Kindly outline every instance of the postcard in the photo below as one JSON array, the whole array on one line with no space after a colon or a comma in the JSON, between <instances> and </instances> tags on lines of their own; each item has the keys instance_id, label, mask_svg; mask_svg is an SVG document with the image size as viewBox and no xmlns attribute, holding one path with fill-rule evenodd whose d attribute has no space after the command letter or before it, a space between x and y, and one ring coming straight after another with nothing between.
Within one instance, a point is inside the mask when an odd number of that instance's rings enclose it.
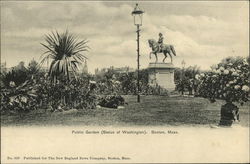
<instances>
[{"instance_id":1,"label":"postcard","mask_svg":"<svg viewBox=\"0 0 250 164\"><path fill-rule=\"evenodd\" d=\"M28 163L191 163L249 163L249 108L250 104L249 93L249 1L1 1L1 108L1 163L7 164Z\"/></svg>"}]
</instances>

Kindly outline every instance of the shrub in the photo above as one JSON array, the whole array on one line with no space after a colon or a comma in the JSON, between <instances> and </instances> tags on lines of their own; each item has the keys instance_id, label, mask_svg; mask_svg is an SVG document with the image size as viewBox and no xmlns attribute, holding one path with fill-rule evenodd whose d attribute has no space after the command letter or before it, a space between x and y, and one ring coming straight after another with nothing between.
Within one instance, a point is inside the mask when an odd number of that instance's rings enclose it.
<instances>
[{"instance_id":1,"label":"shrub","mask_svg":"<svg viewBox=\"0 0 250 164\"><path fill-rule=\"evenodd\" d=\"M213 103L216 99L222 99L231 102L238 102L242 104L247 101L249 100L249 65L246 60L246 59L238 57L239 58L227 58L225 59L215 67L212 71L201 74L199 78L201 82L199 89L199 95L206 98L210 99Z\"/></svg>"},{"instance_id":2,"label":"shrub","mask_svg":"<svg viewBox=\"0 0 250 164\"><path fill-rule=\"evenodd\" d=\"M97 99L95 91L96 85L90 82L88 78L85 79L83 78L77 80L73 80L68 83L64 81L61 81L55 84L45 77L35 78L26 81L18 86L16 85L14 81L10 81L9 87L1 87L1 112L4 111L19 112L23 111L28 112L35 109L40 108L50 108L51 111L55 111L63 107L64 111L71 108L82 109L91 109L95 108L97 103Z\"/></svg>"},{"instance_id":3,"label":"shrub","mask_svg":"<svg viewBox=\"0 0 250 164\"><path fill-rule=\"evenodd\" d=\"M92 83L87 79L79 78L81 79L75 79L70 81L70 83L65 82L61 81L57 83L54 83L50 81L46 81L45 85L40 85L39 91L40 95L41 98L51 106L52 110L53 111L63 106L65 110L72 108L81 109L92 109L96 107L97 98L95 92L96 85Z\"/></svg>"},{"instance_id":4,"label":"shrub","mask_svg":"<svg viewBox=\"0 0 250 164\"><path fill-rule=\"evenodd\" d=\"M112 95L116 94L121 95L125 94L126 95L132 94L133 95L137 94L137 72L133 72L119 73L111 69L107 71L100 75L96 75L95 78L97 82L97 93L107 95ZM155 87L149 85L148 80L148 69L144 69L139 71L140 78L139 82L140 90L140 94L142 94L149 95L147 94L156 95L164 95L168 94L166 90L163 88L159 86L155 86Z\"/></svg>"},{"instance_id":5,"label":"shrub","mask_svg":"<svg viewBox=\"0 0 250 164\"><path fill-rule=\"evenodd\" d=\"M0 87L11 88L10 84L16 84L14 85L18 86L22 84L29 79L29 77L27 71L19 69L20 70L16 69L14 69L10 71L5 73L1 74L1 80L3 84L4 85Z\"/></svg>"},{"instance_id":6,"label":"shrub","mask_svg":"<svg viewBox=\"0 0 250 164\"><path fill-rule=\"evenodd\" d=\"M1 109L0 107L1 112L13 112L17 113L24 112L28 112L37 108L37 94L36 85L33 83L29 81L23 82L25 83L18 85L20 86L16 86L14 82L12 80L10 87L11 88L2 88L1 93Z\"/></svg>"},{"instance_id":7,"label":"shrub","mask_svg":"<svg viewBox=\"0 0 250 164\"><path fill-rule=\"evenodd\" d=\"M99 105L103 107L113 108L117 108L117 107L125 104L125 101L123 97L119 95L112 95L110 96L111 95L103 97L99 100L98 106Z\"/></svg>"},{"instance_id":8,"label":"shrub","mask_svg":"<svg viewBox=\"0 0 250 164\"><path fill-rule=\"evenodd\" d=\"M197 94L197 90L199 83L199 82L196 77L201 72L199 67L195 65L196 66L189 66L188 68L184 69L176 69L174 74L174 78L176 86L176 90L184 94L185 91L188 91L190 95L193 94L193 90L195 95Z\"/></svg>"}]
</instances>

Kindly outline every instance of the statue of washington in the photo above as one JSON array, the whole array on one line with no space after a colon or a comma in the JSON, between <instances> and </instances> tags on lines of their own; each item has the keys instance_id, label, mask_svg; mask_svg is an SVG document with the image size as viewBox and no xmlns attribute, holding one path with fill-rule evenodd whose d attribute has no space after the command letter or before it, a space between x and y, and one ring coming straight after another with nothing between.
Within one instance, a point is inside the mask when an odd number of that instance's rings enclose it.
<instances>
[{"instance_id":1,"label":"statue of washington","mask_svg":"<svg viewBox=\"0 0 250 164\"><path fill-rule=\"evenodd\" d=\"M166 57L167 59L167 54L169 55L171 59L171 64L172 62L172 55L173 53L175 57L176 55L176 53L174 49L173 45L165 44L163 42L163 38L164 40L162 33L159 33L159 39L157 43L156 40L152 39L148 39L149 47L151 47L152 51L149 55L150 55L150 60L151 58L151 54L154 54L156 58L156 62L158 62L157 52L158 53L163 53L165 57L164 56L163 62L165 62Z\"/></svg>"}]
</instances>

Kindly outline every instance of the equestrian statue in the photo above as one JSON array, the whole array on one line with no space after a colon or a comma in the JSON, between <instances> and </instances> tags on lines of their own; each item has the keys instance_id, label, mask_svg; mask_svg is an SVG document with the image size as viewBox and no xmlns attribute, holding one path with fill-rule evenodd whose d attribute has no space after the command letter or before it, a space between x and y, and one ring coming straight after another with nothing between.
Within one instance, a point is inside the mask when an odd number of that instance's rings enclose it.
<instances>
[{"instance_id":1,"label":"equestrian statue","mask_svg":"<svg viewBox=\"0 0 250 164\"><path fill-rule=\"evenodd\" d=\"M175 57L176 55L176 51L175 53L174 47L173 45L165 44L163 42L163 38L164 40L162 33L159 33L159 39L157 43L156 40L152 39L148 39L149 47L151 47L152 51L149 55L150 55L150 60L151 58L151 54L154 54L156 58L156 62L158 62L158 59L157 54L159 53L163 53L165 57L164 56L163 62L165 62L166 57L167 59L167 54L169 55L171 59L171 64L172 62L172 53Z\"/></svg>"}]
</instances>

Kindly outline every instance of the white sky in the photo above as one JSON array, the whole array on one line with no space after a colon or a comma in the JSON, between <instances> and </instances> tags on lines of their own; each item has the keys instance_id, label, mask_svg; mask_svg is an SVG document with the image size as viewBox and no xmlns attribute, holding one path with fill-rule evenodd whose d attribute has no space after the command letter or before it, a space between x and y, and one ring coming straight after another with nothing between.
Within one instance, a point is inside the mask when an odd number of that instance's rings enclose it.
<instances>
[{"instance_id":1,"label":"white sky","mask_svg":"<svg viewBox=\"0 0 250 164\"><path fill-rule=\"evenodd\" d=\"M88 38L91 49L86 55L89 59L88 64L89 69L92 73L96 67L108 67L112 65L116 67L120 67L127 66L136 67L136 28L133 24L133 18L131 14L136 2L79 2L75 1L47 2L30 1L14 2L5 2L1 1L1 62L7 62L7 67L11 67L22 61L28 63L32 58L39 60L40 56L46 50L39 44L44 42L44 35L50 33L53 29L63 33L67 29L82 39ZM208 2L204 1L194 2L175 1L163 2L139 2L139 6L146 12L143 17L143 23L140 42L141 54L141 67L145 69L150 61L148 55L150 51L147 40L153 38L158 40L158 33L162 32L165 38L163 42L174 45L177 55L174 59L175 66L181 66L181 61L185 60L186 66L193 65L197 65L204 69L208 69L212 64L216 64L223 58L229 56L249 56L249 1L243 1L238 2L214 1Z\"/></svg>"}]
</instances>

